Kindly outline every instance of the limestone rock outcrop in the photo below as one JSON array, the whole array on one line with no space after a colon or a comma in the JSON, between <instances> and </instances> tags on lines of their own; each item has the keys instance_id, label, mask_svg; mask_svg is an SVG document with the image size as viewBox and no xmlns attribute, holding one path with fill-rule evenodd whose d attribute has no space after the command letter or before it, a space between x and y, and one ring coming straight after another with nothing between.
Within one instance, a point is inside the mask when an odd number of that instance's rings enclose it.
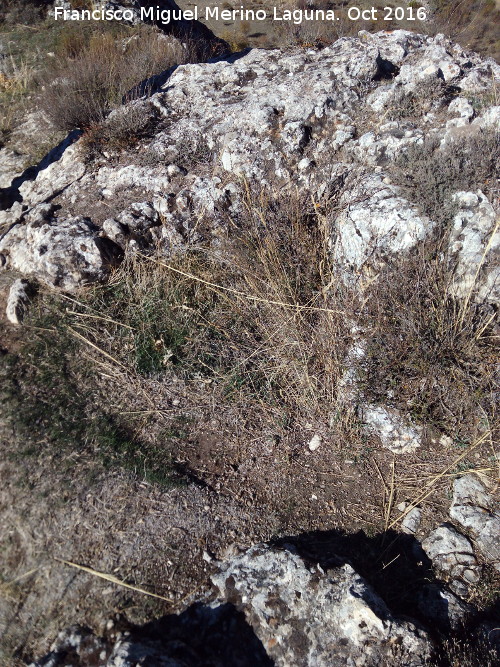
<instances>
[{"instance_id":1,"label":"limestone rock outcrop","mask_svg":"<svg viewBox=\"0 0 500 667\"><path fill-rule=\"evenodd\" d=\"M28 209L49 201L61 206L52 223L61 226L60 218L87 217L101 229L100 236L106 237L101 209L112 201L115 220L135 201L151 202L162 219L162 231L154 246L169 252L174 237L190 243L200 240L188 232L202 220L208 232L223 225L227 212L236 221L243 179L259 188L297 188L329 211L332 256L347 281L357 283L361 278L375 274L391 258L410 251L435 231L438 224L422 211L418 195L413 202L411 189L401 190L391 177L391 165L408 150L431 140L438 143L437 154L465 136L497 131L500 120L500 108L491 106L473 107L469 100L487 96L493 80L500 78L500 68L493 60L483 60L439 35L433 38L399 30L389 33L366 34L342 39L321 50L267 51L257 49L207 63L182 65L170 72L161 90L148 99L132 103L155 119L157 129L125 155L104 154L94 163L85 162L79 141L71 140L32 174L2 191L1 223L18 226L2 237L2 252L16 255L15 245L24 244L29 230L20 231ZM456 209L449 253L456 266L455 295L464 299L472 289L479 300L498 302L498 272L495 258L499 244L494 205L482 191L466 192L458 188L451 198ZM58 284L101 279L105 271L74 271L76 277ZM35 277L52 284L40 271L41 265L35 261L29 272ZM70 271L71 259L58 272Z\"/></svg>"}]
</instances>

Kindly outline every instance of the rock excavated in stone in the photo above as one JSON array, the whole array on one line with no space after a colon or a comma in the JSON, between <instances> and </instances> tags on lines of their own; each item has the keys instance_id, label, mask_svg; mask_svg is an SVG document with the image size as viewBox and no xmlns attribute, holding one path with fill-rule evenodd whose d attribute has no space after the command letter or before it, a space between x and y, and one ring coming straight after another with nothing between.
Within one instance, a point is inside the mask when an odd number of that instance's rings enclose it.
<instances>
[{"instance_id":1,"label":"rock excavated in stone","mask_svg":"<svg viewBox=\"0 0 500 667\"><path fill-rule=\"evenodd\" d=\"M437 572L450 580L450 587L453 591L462 596L466 596L469 584L475 584L479 581L481 570L474 554L473 548L469 539L460 533L451 525L445 524L436 529L422 542L422 546Z\"/></svg>"},{"instance_id":2,"label":"rock excavated in stone","mask_svg":"<svg viewBox=\"0 0 500 667\"><path fill-rule=\"evenodd\" d=\"M500 572L500 514L497 503L478 478L471 473L455 480L453 490L453 498L449 516L469 532L485 560L491 563Z\"/></svg>"},{"instance_id":3,"label":"rock excavated in stone","mask_svg":"<svg viewBox=\"0 0 500 667\"><path fill-rule=\"evenodd\" d=\"M348 565L324 572L319 566L308 567L300 557L290 551L256 546L241 556L221 566L221 571L212 578L222 597L230 601L243 612L270 656L278 667L294 665L329 667L333 665L403 665L411 666L424 665L431 652L430 640L424 631L412 623L393 617L384 603L361 577Z\"/></svg>"}]
</instances>

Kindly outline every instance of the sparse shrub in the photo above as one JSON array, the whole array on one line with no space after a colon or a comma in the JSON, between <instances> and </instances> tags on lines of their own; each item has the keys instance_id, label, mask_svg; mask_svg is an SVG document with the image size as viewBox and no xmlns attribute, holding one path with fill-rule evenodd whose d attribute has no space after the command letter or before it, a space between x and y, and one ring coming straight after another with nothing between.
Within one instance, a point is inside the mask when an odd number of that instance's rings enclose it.
<instances>
[{"instance_id":1,"label":"sparse shrub","mask_svg":"<svg viewBox=\"0 0 500 667\"><path fill-rule=\"evenodd\" d=\"M118 152L133 147L141 139L151 135L158 122L157 114L154 108L138 100L137 102L117 109L101 123L95 123L88 128L82 138L81 149L87 162L93 161L105 152Z\"/></svg>"},{"instance_id":2,"label":"sparse shrub","mask_svg":"<svg viewBox=\"0 0 500 667\"><path fill-rule=\"evenodd\" d=\"M360 363L360 375L366 395L372 400L402 408L421 424L431 425L455 438L467 439L473 436L473 430L485 415L494 420L494 380L493 359L495 354L491 332L491 311L469 303L466 314L461 304L448 294L453 275L445 253L446 243L437 239L421 245L418 251L383 270L369 290L367 302L369 317L370 335L365 357Z\"/></svg>"},{"instance_id":3,"label":"sparse shrub","mask_svg":"<svg viewBox=\"0 0 500 667\"><path fill-rule=\"evenodd\" d=\"M454 140L440 150L438 141L431 139L426 140L423 145L415 145L406 150L396 162L393 172L394 180L402 186L403 192L408 199L418 204L422 211L432 219L445 225L450 222L453 210L451 195L456 191L482 189L486 192L493 186L498 175L498 166L500 162L500 139L494 131L482 130L466 137Z\"/></svg>"},{"instance_id":4,"label":"sparse shrub","mask_svg":"<svg viewBox=\"0 0 500 667\"><path fill-rule=\"evenodd\" d=\"M52 4L50 0L4 0L0 9L0 24L4 22L11 25L19 24L30 25L37 23L46 15L47 8Z\"/></svg>"},{"instance_id":5,"label":"sparse shrub","mask_svg":"<svg viewBox=\"0 0 500 667\"><path fill-rule=\"evenodd\" d=\"M455 93L453 87L448 87L442 82L434 80L422 81L416 85L414 90L406 92L401 89L396 93L391 107L386 114L387 120L399 120L411 118L416 119L420 119L423 115L432 111L436 111L450 103Z\"/></svg>"},{"instance_id":6,"label":"sparse shrub","mask_svg":"<svg viewBox=\"0 0 500 667\"><path fill-rule=\"evenodd\" d=\"M281 409L288 420L319 418L333 411L336 404L336 389L344 343L341 335L343 319L337 308L344 292L331 273L324 230L319 213L294 196L277 200L265 193L256 194L249 191L246 212L217 252L194 248L171 258L166 267L162 260L129 258L108 287L96 289L88 303L97 312L132 329L119 327L99 332L97 340L115 341L108 352L136 372L161 378L173 372L188 381L203 377L210 381L221 401L242 401L250 406L256 401L265 401L272 410Z\"/></svg>"},{"instance_id":7,"label":"sparse shrub","mask_svg":"<svg viewBox=\"0 0 500 667\"><path fill-rule=\"evenodd\" d=\"M57 62L46 73L44 89L41 99L42 106L55 125L63 129L88 128L97 123L101 123L111 110L122 103L123 99L130 99L134 97L132 90L139 82L168 69L186 57L184 50L177 40L166 38L155 31L147 29L125 43L115 39L108 33L94 35L86 48L79 51L75 57L68 56ZM140 95L147 94L147 90L141 90Z\"/></svg>"}]
</instances>

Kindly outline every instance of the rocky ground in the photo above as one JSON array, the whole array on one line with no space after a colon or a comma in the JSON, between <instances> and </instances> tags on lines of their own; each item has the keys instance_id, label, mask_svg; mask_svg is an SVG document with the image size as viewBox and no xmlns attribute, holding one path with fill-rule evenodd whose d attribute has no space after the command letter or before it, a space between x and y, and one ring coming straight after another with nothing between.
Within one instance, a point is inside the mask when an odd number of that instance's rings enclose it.
<instances>
[{"instance_id":1,"label":"rocky ground","mask_svg":"<svg viewBox=\"0 0 500 667\"><path fill-rule=\"evenodd\" d=\"M498 621L499 518L496 395L498 275L498 65L445 39L396 30L343 38L321 49L255 50L212 62L180 65L158 80L159 90L115 109L101 122L71 133L35 167L23 173L7 148L1 149L4 176L0 192L3 415L1 615L4 664L108 664L340 664L495 664Z\"/></svg>"}]
</instances>

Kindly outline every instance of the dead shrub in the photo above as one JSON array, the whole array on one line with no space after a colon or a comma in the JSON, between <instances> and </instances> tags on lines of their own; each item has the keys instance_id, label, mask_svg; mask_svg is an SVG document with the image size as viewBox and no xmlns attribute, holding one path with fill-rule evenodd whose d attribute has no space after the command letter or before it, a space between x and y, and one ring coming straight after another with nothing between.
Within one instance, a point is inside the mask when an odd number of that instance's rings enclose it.
<instances>
[{"instance_id":1,"label":"dead shrub","mask_svg":"<svg viewBox=\"0 0 500 667\"><path fill-rule=\"evenodd\" d=\"M126 106L117 109L101 123L96 123L87 128L81 140L81 148L85 160L90 163L105 153L120 152L136 145L138 141L146 137L151 136L159 121L156 110L148 104L141 101L137 101Z\"/></svg>"},{"instance_id":2,"label":"dead shrub","mask_svg":"<svg viewBox=\"0 0 500 667\"><path fill-rule=\"evenodd\" d=\"M437 111L450 103L456 93L452 86L446 86L444 82L433 80L427 80L418 83L413 91L406 91L400 90L396 93L393 103L386 116L388 120L420 119L425 114L430 112Z\"/></svg>"},{"instance_id":3,"label":"dead shrub","mask_svg":"<svg viewBox=\"0 0 500 667\"><path fill-rule=\"evenodd\" d=\"M474 134L451 142L439 149L439 142L434 139L428 139L421 145L415 145L406 150L396 162L393 169L393 179L402 187L403 193L409 200L417 203L423 212L433 220L445 225L450 222L453 211L451 195L457 191L482 189L486 194L496 183L500 161L500 137L492 130L481 130Z\"/></svg>"},{"instance_id":4,"label":"dead shrub","mask_svg":"<svg viewBox=\"0 0 500 667\"><path fill-rule=\"evenodd\" d=\"M84 129L102 121L112 109L121 104L124 99L133 99L134 94L129 92L140 82L168 69L185 58L184 50L177 40L167 38L151 29L141 29L139 35L124 42L116 39L108 33L94 35L87 46L79 51L73 58L69 55L59 60L45 73L43 93L41 97L41 105L56 127L67 130L79 127ZM140 96L147 94L148 90L141 90Z\"/></svg>"}]
</instances>

